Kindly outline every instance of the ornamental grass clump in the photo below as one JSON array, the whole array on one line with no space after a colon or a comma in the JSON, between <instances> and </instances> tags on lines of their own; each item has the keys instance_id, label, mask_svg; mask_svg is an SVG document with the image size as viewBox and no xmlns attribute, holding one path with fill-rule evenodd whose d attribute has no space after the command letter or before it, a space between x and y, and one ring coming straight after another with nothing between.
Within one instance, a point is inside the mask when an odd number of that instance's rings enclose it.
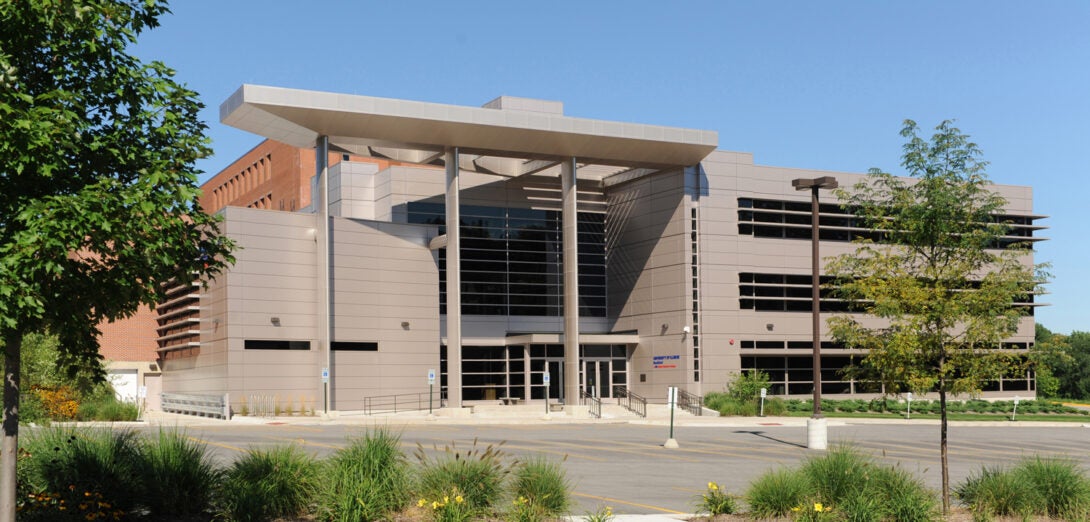
<instances>
[{"instance_id":1,"label":"ornamental grass clump","mask_svg":"<svg viewBox=\"0 0 1090 522\"><path fill-rule=\"evenodd\" d=\"M1031 457L1018 462L1013 468L1006 470L995 467L984 467L956 487L955 494L959 500L968 506L978 520L986 520L996 516L1017 516L1025 518L1033 516L1044 516L1066 520L1090 520L1090 480L1073 460L1059 458Z\"/></svg>"},{"instance_id":2,"label":"ornamental grass clump","mask_svg":"<svg viewBox=\"0 0 1090 522\"><path fill-rule=\"evenodd\" d=\"M478 447L478 442L475 438L469 450L459 450L454 444L440 448L434 448L437 454L430 457L419 444L415 454L420 465L417 482L418 492L426 498L436 498L456 489L464 496L465 503L472 509L480 513L489 513L497 506L505 491L505 483L511 467L504 452L500 450L501 443L497 445L489 445L482 449Z\"/></svg>"},{"instance_id":3,"label":"ornamental grass clump","mask_svg":"<svg viewBox=\"0 0 1090 522\"><path fill-rule=\"evenodd\" d=\"M790 517L800 520L842 520L848 522L929 522L941 519L934 494L924 486L923 481L897 466L879 465L870 457L850 447L840 446L831 449L825 454L807 459L799 468L792 470L781 469L767 473L752 483L745 496L753 515L759 518Z\"/></svg>"},{"instance_id":4,"label":"ornamental grass clump","mask_svg":"<svg viewBox=\"0 0 1090 522\"><path fill-rule=\"evenodd\" d=\"M511 488L514 498L509 518L518 522L535 522L555 518L567 514L571 506L570 485L560 463L550 461L540 456L534 456L517 463L514 467L512 473Z\"/></svg>"},{"instance_id":5,"label":"ornamental grass clump","mask_svg":"<svg viewBox=\"0 0 1090 522\"><path fill-rule=\"evenodd\" d=\"M970 475L965 481L954 488L953 492L956 498L968 506L976 520L988 520L995 516L1006 516L1031 517L1043 503L1037 491L1027 482L1020 480L1008 471L995 467L982 467L979 472Z\"/></svg>"},{"instance_id":6,"label":"ornamental grass clump","mask_svg":"<svg viewBox=\"0 0 1090 522\"><path fill-rule=\"evenodd\" d=\"M746 500L752 514L759 518L771 518L789 516L793 508L803 505L812 495L813 489L806 475L797 470L787 469L776 469L768 472L760 476L751 483L745 495Z\"/></svg>"},{"instance_id":7,"label":"ornamental grass clump","mask_svg":"<svg viewBox=\"0 0 1090 522\"><path fill-rule=\"evenodd\" d=\"M170 516L190 516L202 513L209 509L217 485L221 476L220 470L215 466L205 445L179 431L161 429L156 437L143 440L137 446L138 456L136 470L140 483L140 501L151 515L161 519Z\"/></svg>"},{"instance_id":8,"label":"ornamental grass clump","mask_svg":"<svg viewBox=\"0 0 1090 522\"><path fill-rule=\"evenodd\" d=\"M874 465L866 478L867 486L858 494L863 497L876 499L881 514L885 515L885 520L892 520L900 522L928 522L941 520L941 511L938 499L933 491L927 488L921 479L898 466L888 466ZM842 501L836 505L846 516L847 520L869 520L866 513L850 510L848 504ZM866 501L857 501L858 504Z\"/></svg>"},{"instance_id":9,"label":"ornamental grass clump","mask_svg":"<svg viewBox=\"0 0 1090 522\"><path fill-rule=\"evenodd\" d=\"M411 483L407 459L400 449L400 437L384 429L377 429L350 440L348 446L338 451L325 462L321 489L318 496L317 519L322 520L348 522L383 520L409 505Z\"/></svg>"},{"instance_id":10,"label":"ornamental grass clump","mask_svg":"<svg viewBox=\"0 0 1090 522\"><path fill-rule=\"evenodd\" d=\"M803 463L800 469L809 481L817 497L828 503L855 496L865 487L868 481L868 476L874 467L871 459L848 446L838 446L830 449L826 454L808 459Z\"/></svg>"},{"instance_id":11,"label":"ornamental grass clump","mask_svg":"<svg viewBox=\"0 0 1090 522\"><path fill-rule=\"evenodd\" d=\"M220 487L218 510L221 518L238 522L252 522L302 516L311 508L318 490L320 476L318 463L295 445L274 447L266 450L257 449L251 450L233 463L226 471Z\"/></svg>"},{"instance_id":12,"label":"ornamental grass clump","mask_svg":"<svg viewBox=\"0 0 1090 522\"><path fill-rule=\"evenodd\" d=\"M1074 460L1062 458L1051 458L1035 456L1021 461L1012 469L1012 473L1018 480L1029 484L1031 488L1037 492L1042 503L1038 510L1040 514L1072 520L1084 520L1090 505L1090 482L1085 473Z\"/></svg>"}]
</instances>

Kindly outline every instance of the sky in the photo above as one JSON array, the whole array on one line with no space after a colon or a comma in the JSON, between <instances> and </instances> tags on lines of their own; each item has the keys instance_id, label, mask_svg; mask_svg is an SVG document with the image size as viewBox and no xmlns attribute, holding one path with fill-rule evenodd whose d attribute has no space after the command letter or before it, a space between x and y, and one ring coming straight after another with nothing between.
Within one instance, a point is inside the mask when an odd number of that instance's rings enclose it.
<instances>
[{"instance_id":1,"label":"sky","mask_svg":"<svg viewBox=\"0 0 1090 522\"><path fill-rule=\"evenodd\" d=\"M1049 216L1036 259L1050 264L1051 281L1035 319L1055 332L1090 331L1090 241L1086 241L1090 187L1080 188L1076 181L1087 177L1090 128L1090 2L1075 0L1032 2L1000 0L887 2L586 0L570 1L398 1L176 0L158 28L141 35L134 52L144 60L160 60L177 71L177 78L201 95L214 155L197 164L209 178L260 142L260 137L218 123L218 106L244 83L472 106L506 95L563 101L566 116L717 130L720 149L753 153L756 164L862 173L873 167L900 174L903 120L912 119L927 131L949 118L983 150L992 182L1033 186L1035 213Z\"/></svg>"}]
</instances>

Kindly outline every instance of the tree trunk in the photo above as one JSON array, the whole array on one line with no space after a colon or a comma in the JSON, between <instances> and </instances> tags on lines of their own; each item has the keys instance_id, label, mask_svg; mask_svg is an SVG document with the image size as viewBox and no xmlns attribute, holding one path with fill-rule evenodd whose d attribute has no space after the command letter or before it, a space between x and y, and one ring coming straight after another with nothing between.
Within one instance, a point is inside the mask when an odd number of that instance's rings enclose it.
<instances>
[{"instance_id":1,"label":"tree trunk","mask_svg":"<svg viewBox=\"0 0 1090 522\"><path fill-rule=\"evenodd\" d=\"M20 357L22 337L21 332L14 330L3 331L4 353L3 420L3 439L0 451L0 522L16 522L16 513L17 472L20 382Z\"/></svg>"},{"instance_id":2,"label":"tree trunk","mask_svg":"<svg viewBox=\"0 0 1090 522\"><path fill-rule=\"evenodd\" d=\"M950 491L947 436L948 427L947 414L947 393L945 387L945 379L940 377L940 387L939 391L940 407L940 449L942 484L942 497L943 513L948 515L950 508Z\"/></svg>"}]
</instances>

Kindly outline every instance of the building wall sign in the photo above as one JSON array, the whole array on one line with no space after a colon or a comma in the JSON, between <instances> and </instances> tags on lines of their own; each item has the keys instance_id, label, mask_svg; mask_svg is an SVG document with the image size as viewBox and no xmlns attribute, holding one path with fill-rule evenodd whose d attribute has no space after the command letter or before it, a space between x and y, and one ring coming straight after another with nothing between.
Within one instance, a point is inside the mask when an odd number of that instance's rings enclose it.
<instances>
[{"instance_id":1,"label":"building wall sign","mask_svg":"<svg viewBox=\"0 0 1090 522\"><path fill-rule=\"evenodd\" d=\"M680 355L662 355L653 357L653 367L656 369L670 369L677 368L677 363L680 359Z\"/></svg>"}]
</instances>

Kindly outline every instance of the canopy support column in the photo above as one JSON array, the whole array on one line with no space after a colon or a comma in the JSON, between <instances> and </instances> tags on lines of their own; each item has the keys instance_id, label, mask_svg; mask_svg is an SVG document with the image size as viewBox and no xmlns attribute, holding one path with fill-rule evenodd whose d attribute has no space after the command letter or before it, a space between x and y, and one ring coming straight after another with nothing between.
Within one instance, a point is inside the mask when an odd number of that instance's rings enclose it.
<instances>
[{"instance_id":1,"label":"canopy support column","mask_svg":"<svg viewBox=\"0 0 1090 522\"><path fill-rule=\"evenodd\" d=\"M318 222L316 227L317 279L318 306L317 315L317 331L318 351L323 367L320 383L323 399L323 411L328 414L331 409L331 395L333 372L331 366L331 316L330 273L330 227L328 173L329 141L328 136L322 135L317 138L315 154L316 161L317 193L314 202ZM329 372L327 378L325 371Z\"/></svg>"},{"instance_id":2,"label":"canopy support column","mask_svg":"<svg viewBox=\"0 0 1090 522\"><path fill-rule=\"evenodd\" d=\"M564 329L564 402L566 406L578 405L580 388L579 311L578 259L577 171L576 158L567 158L561 165L562 222Z\"/></svg>"},{"instance_id":3,"label":"canopy support column","mask_svg":"<svg viewBox=\"0 0 1090 522\"><path fill-rule=\"evenodd\" d=\"M445 226L447 239L445 272L446 276L446 326L447 348L447 407L458 408L462 407L461 314L460 237L460 213L459 148L453 147L447 149L445 153L446 183L445 206Z\"/></svg>"}]
</instances>

